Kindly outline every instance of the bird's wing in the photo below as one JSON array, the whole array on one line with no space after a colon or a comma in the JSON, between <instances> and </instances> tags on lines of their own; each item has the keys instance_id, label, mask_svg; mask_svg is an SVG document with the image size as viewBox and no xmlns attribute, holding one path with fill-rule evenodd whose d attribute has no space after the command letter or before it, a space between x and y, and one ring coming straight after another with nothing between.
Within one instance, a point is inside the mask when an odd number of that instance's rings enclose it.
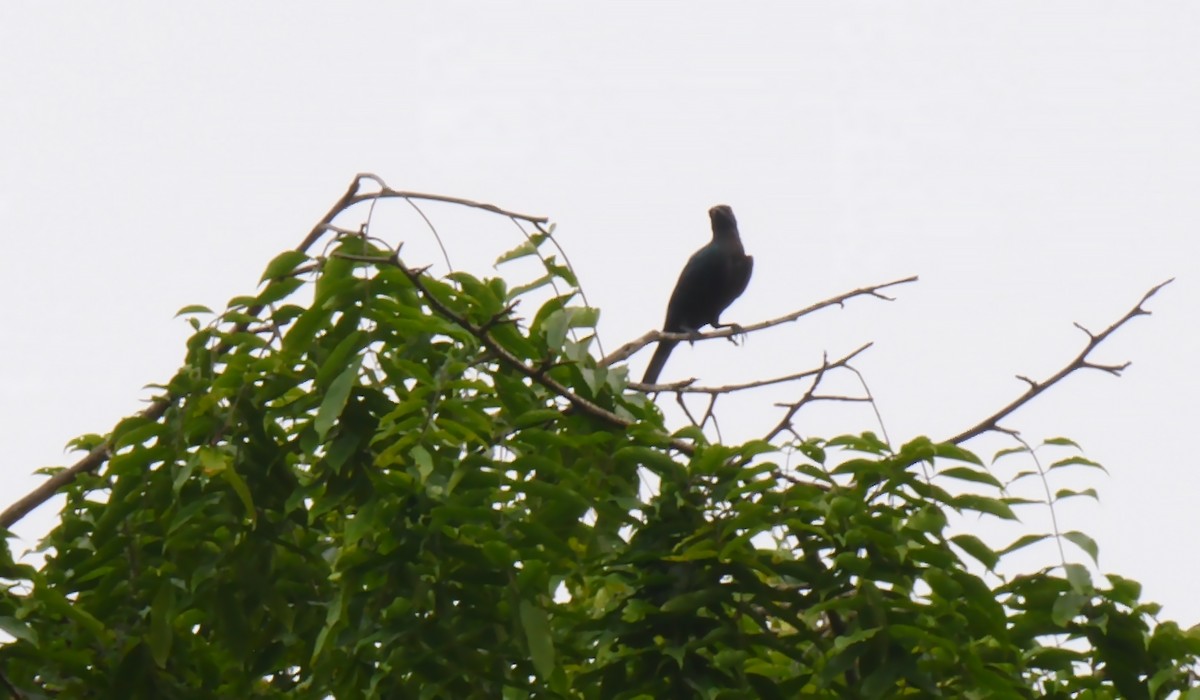
<instances>
[{"instance_id":1,"label":"bird's wing","mask_svg":"<svg viewBox=\"0 0 1200 700\"><path fill-rule=\"evenodd\" d=\"M725 287L728 274L728 260L723 252L711 244L702 248L692 255L682 271L669 301L667 317L664 329L678 332L697 330L710 321L720 301L719 290Z\"/></svg>"},{"instance_id":2,"label":"bird's wing","mask_svg":"<svg viewBox=\"0 0 1200 700\"><path fill-rule=\"evenodd\" d=\"M753 256L744 256L743 259L733 266L731 270L731 281L730 288L733 293L730 303L744 292L747 287L753 271Z\"/></svg>"}]
</instances>

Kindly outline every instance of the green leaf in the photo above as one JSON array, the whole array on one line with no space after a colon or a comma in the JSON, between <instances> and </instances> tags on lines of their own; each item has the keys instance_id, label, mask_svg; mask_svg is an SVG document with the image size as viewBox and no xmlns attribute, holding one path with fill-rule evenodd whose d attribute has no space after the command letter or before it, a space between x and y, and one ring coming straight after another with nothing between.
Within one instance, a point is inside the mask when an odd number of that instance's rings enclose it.
<instances>
[{"instance_id":1,"label":"green leaf","mask_svg":"<svg viewBox=\"0 0 1200 700\"><path fill-rule=\"evenodd\" d=\"M548 273L528 283L517 285L511 288L508 292L506 300L510 300L515 299L528 292L549 285L555 277Z\"/></svg>"},{"instance_id":2,"label":"green leaf","mask_svg":"<svg viewBox=\"0 0 1200 700\"><path fill-rule=\"evenodd\" d=\"M1074 441L1064 437L1056 437L1044 440L1043 443L1045 445L1070 447L1078 450L1082 449L1079 444Z\"/></svg>"},{"instance_id":3,"label":"green leaf","mask_svg":"<svg viewBox=\"0 0 1200 700\"><path fill-rule=\"evenodd\" d=\"M150 628L147 641L152 658L160 669L165 669L169 658L173 639L173 631L172 626L174 615L174 589L170 583L165 581L160 583L158 590L150 609Z\"/></svg>"},{"instance_id":4,"label":"green leaf","mask_svg":"<svg viewBox=\"0 0 1200 700\"><path fill-rule=\"evenodd\" d=\"M318 371L316 378L318 386L331 386L333 379L343 373L348 365L348 358L356 354L361 350L366 334L359 330L354 330L345 336L330 352Z\"/></svg>"},{"instance_id":5,"label":"green leaf","mask_svg":"<svg viewBox=\"0 0 1200 700\"><path fill-rule=\"evenodd\" d=\"M304 280L299 278L288 278L286 279L272 281L257 297L256 303L264 306L271 304L288 297L298 289L305 284Z\"/></svg>"},{"instance_id":6,"label":"green leaf","mask_svg":"<svg viewBox=\"0 0 1200 700\"><path fill-rule=\"evenodd\" d=\"M81 607L68 600L57 590L48 585L44 577L40 574L36 574L33 578L35 587L32 597L47 607L54 613L61 615L70 621L78 625L90 635L90 641L104 642L108 637L108 631L105 625L93 615Z\"/></svg>"},{"instance_id":7,"label":"green leaf","mask_svg":"<svg viewBox=\"0 0 1200 700\"><path fill-rule=\"evenodd\" d=\"M1135 605L1140 598L1142 593L1142 586L1139 582L1113 574L1105 574L1112 589L1112 597L1115 602L1122 603L1131 607Z\"/></svg>"},{"instance_id":8,"label":"green leaf","mask_svg":"<svg viewBox=\"0 0 1200 700\"><path fill-rule=\"evenodd\" d=\"M1094 461L1081 456L1075 456L1056 461L1047 467L1047 471L1070 466L1083 466L1098 469L1106 473L1108 471L1100 464Z\"/></svg>"},{"instance_id":9,"label":"green leaf","mask_svg":"<svg viewBox=\"0 0 1200 700\"><path fill-rule=\"evenodd\" d=\"M409 451L409 455L416 464L423 483L428 480L434 469L432 456L426 448L418 444Z\"/></svg>"},{"instance_id":10,"label":"green leaf","mask_svg":"<svg viewBox=\"0 0 1200 700\"><path fill-rule=\"evenodd\" d=\"M936 568L927 569L924 576L926 581L934 591L942 597L948 600L955 600L962 594L963 590L962 586L949 575L941 570Z\"/></svg>"},{"instance_id":11,"label":"green leaf","mask_svg":"<svg viewBox=\"0 0 1200 700\"><path fill-rule=\"evenodd\" d=\"M309 260L309 256L305 252L296 250L289 250L278 255L269 263L260 279L260 283L267 280L285 275L291 272L301 263Z\"/></svg>"},{"instance_id":12,"label":"green leaf","mask_svg":"<svg viewBox=\"0 0 1200 700\"><path fill-rule=\"evenodd\" d=\"M323 261L320 276L317 278L313 301L314 308L338 303L340 294L356 287L361 280L355 277L353 273L356 263L340 257L332 257Z\"/></svg>"},{"instance_id":13,"label":"green leaf","mask_svg":"<svg viewBox=\"0 0 1200 700\"><path fill-rule=\"evenodd\" d=\"M627 446L618 450L613 456L620 463L632 463L638 466L642 466L665 478L682 472L683 466L676 462L667 454L656 449L638 446Z\"/></svg>"},{"instance_id":14,"label":"green leaf","mask_svg":"<svg viewBox=\"0 0 1200 700\"><path fill-rule=\"evenodd\" d=\"M972 452L952 443L936 443L933 447L936 456L943 458L953 459L981 466L983 463L978 456Z\"/></svg>"},{"instance_id":15,"label":"green leaf","mask_svg":"<svg viewBox=\"0 0 1200 700\"><path fill-rule=\"evenodd\" d=\"M197 453L200 465L208 475L216 475L224 471L229 465L232 458L227 454L218 448L209 446L202 446Z\"/></svg>"},{"instance_id":16,"label":"green leaf","mask_svg":"<svg viewBox=\"0 0 1200 700\"><path fill-rule=\"evenodd\" d=\"M548 256L545 261L545 267L572 287L578 287L578 281L572 270L567 265L560 265L556 263L556 256Z\"/></svg>"},{"instance_id":17,"label":"green leaf","mask_svg":"<svg viewBox=\"0 0 1200 700\"><path fill-rule=\"evenodd\" d=\"M163 424L138 416L121 421L113 431L111 439L115 450L132 445L140 445L167 432L167 427Z\"/></svg>"},{"instance_id":18,"label":"green leaf","mask_svg":"<svg viewBox=\"0 0 1200 700\"><path fill-rule=\"evenodd\" d=\"M1074 592L1067 592L1058 597L1055 601L1051 611L1051 618L1055 624L1064 627L1079 614L1090 597Z\"/></svg>"},{"instance_id":19,"label":"green leaf","mask_svg":"<svg viewBox=\"0 0 1200 700\"><path fill-rule=\"evenodd\" d=\"M257 512L248 486L242 477L231 464L228 468L221 471L220 475L232 488L246 510L246 515L252 522L257 520Z\"/></svg>"},{"instance_id":20,"label":"green leaf","mask_svg":"<svg viewBox=\"0 0 1200 700\"><path fill-rule=\"evenodd\" d=\"M298 356L308 351L313 340L317 333L331 318L332 312L328 309L320 307L313 307L300 314L285 335L283 341L283 349Z\"/></svg>"},{"instance_id":21,"label":"green leaf","mask_svg":"<svg viewBox=\"0 0 1200 700\"><path fill-rule=\"evenodd\" d=\"M1025 454L1031 451L1023 445L1015 447L1005 448L998 451L993 455L992 460L993 463L997 462L1002 458L1013 455L1020 454Z\"/></svg>"},{"instance_id":22,"label":"green leaf","mask_svg":"<svg viewBox=\"0 0 1200 700\"><path fill-rule=\"evenodd\" d=\"M548 347L553 350L560 350L563 345L570 326L571 309L562 309L555 312L548 317L545 324L546 334L546 342Z\"/></svg>"},{"instance_id":23,"label":"green leaf","mask_svg":"<svg viewBox=\"0 0 1200 700\"><path fill-rule=\"evenodd\" d=\"M1028 652L1026 658L1031 665L1040 668L1061 671L1067 671L1071 669L1073 664L1085 662L1088 657L1081 652L1059 647L1037 647Z\"/></svg>"},{"instance_id":24,"label":"green leaf","mask_svg":"<svg viewBox=\"0 0 1200 700\"><path fill-rule=\"evenodd\" d=\"M352 389L357 379L362 357L355 357L335 380L331 384L318 410L314 425L319 441L323 442L332 426L340 416L346 404Z\"/></svg>"},{"instance_id":25,"label":"green leaf","mask_svg":"<svg viewBox=\"0 0 1200 700\"><path fill-rule=\"evenodd\" d=\"M976 536L968 534L962 534L950 538L951 541L983 564L989 570L994 570L1001 557Z\"/></svg>"},{"instance_id":26,"label":"green leaf","mask_svg":"<svg viewBox=\"0 0 1200 700\"><path fill-rule=\"evenodd\" d=\"M72 450L78 450L88 452L102 445L106 442L106 438L101 435L92 433L82 435L71 440L67 443L66 447Z\"/></svg>"},{"instance_id":27,"label":"green leaf","mask_svg":"<svg viewBox=\"0 0 1200 700\"><path fill-rule=\"evenodd\" d=\"M20 640L30 643L34 646L38 646L38 634L27 624L11 617L4 616L0 616L0 629L14 638Z\"/></svg>"},{"instance_id":28,"label":"green leaf","mask_svg":"<svg viewBox=\"0 0 1200 700\"><path fill-rule=\"evenodd\" d=\"M516 416L513 421L514 427L520 429L532 426L536 426L552 422L562 418L562 411L555 409L532 409L521 413Z\"/></svg>"},{"instance_id":29,"label":"green leaf","mask_svg":"<svg viewBox=\"0 0 1200 700\"><path fill-rule=\"evenodd\" d=\"M190 314L198 314L202 313L207 314L211 314L215 313L208 307L203 305L194 304L185 306L178 310L175 315L176 318L183 315Z\"/></svg>"},{"instance_id":30,"label":"green leaf","mask_svg":"<svg viewBox=\"0 0 1200 700\"><path fill-rule=\"evenodd\" d=\"M951 505L960 510L972 510L993 515L1008 520L1019 520L1007 502L974 494L960 494L952 498Z\"/></svg>"},{"instance_id":31,"label":"green leaf","mask_svg":"<svg viewBox=\"0 0 1200 700\"><path fill-rule=\"evenodd\" d=\"M326 608L326 619L315 641L311 658L315 661L323 650L329 635L340 622L344 609L345 590L344 586L337 586L331 599Z\"/></svg>"},{"instance_id":32,"label":"green leaf","mask_svg":"<svg viewBox=\"0 0 1200 700\"><path fill-rule=\"evenodd\" d=\"M1088 497L1098 501L1099 499L1098 494L1094 488L1088 488L1083 490L1061 489L1054 494L1053 500L1056 502L1070 498L1077 497Z\"/></svg>"},{"instance_id":33,"label":"green leaf","mask_svg":"<svg viewBox=\"0 0 1200 700\"><path fill-rule=\"evenodd\" d=\"M550 679L555 671L555 651L550 631L549 616L545 610L525 600L521 600L519 607L520 618L535 670L542 679Z\"/></svg>"},{"instance_id":34,"label":"green leaf","mask_svg":"<svg viewBox=\"0 0 1200 700\"><path fill-rule=\"evenodd\" d=\"M939 476L947 477L992 486L998 489L1002 488L1002 484L993 476L987 472L966 467L959 466L940 470L938 473Z\"/></svg>"},{"instance_id":35,"label":"green leaf","mask_svg":"<svg viewBox=\"0 0 1200 700\"><path fill-rule=\"evenodd\" d=\"M1064 566L1068 581L1071 585L1073 590L1085 594L1090 594L1094 587L1092 582L1091 575L1087 568L1079 564L1069 563Z\"/></svg>"},{"instance_id":36,"label":"green leaf","mask_svg":"<svg viewBox=\"0 0 1200 700\"><path fill-rule=\"evenodd\" d=\"M539 232L531 235L529 238L514 248L507 251L497 258L494 265L497 266L510 261L537 254L538 248L545 239L545 234Z\"/></svg>"},{"instance_id":37,"label":"green leaf","mask_svg":"<svg viewBox=\"0 0 1200 700\"><path fill-rule=\"evenodd\" d=\"M858 436L848 435L839 436L827 441L826 446L844 446L856 451L879 455L886 455L892 452L889 446L878 438L873 432L867 431ZM927 447L930 454L933 454L929 439L921 437L916 439L904 447L908 447L914 444Z\"/></svg>"},{"instance_id":38,"label":"green leaf","mask_svg":"<svg viewBox=\"0 0 1200 700\"><path fill-rule=\"evenodd\" d=\"M208 475L218 476L228 483L242 503L246 511L246 516L253 521L256 519L256 512L248 486L241 476L237 472L233 464L233 457L218 448L206 446L200 448L198 455L199 463Z\"/></svg>"},{"instance_id":39,"label":"green leaf","mask_svg":"<svg viewBox=\"0 0 1200 700\"><path fill-rule=\"evenodd\" d=\"M1048 534L1031 534L1022 536L1003 549L999 550L998 554L1002 556L1030 545L1045 540L1051 536Z\"/></svg>"},{"instance_id":40,"label":"green leaf","mask_svg":"<svg viewBox=\"0 0 1200 700\"><path fill-rule=\"evenodd\" d=\"M1094 563L1098 564L1098 546L1092 538L1082 532L1076 531L1070 531L1062 534L1063 538L1066 539L1082 549L1088 554Z\"/></svg>"}]
</instances>

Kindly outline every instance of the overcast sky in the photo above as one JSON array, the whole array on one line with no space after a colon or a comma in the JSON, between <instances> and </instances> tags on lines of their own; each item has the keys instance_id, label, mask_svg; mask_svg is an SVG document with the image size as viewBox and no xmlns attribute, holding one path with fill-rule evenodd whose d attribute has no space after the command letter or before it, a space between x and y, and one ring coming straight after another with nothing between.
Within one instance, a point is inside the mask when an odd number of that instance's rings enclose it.
<instances>
[{"instance_id":1,"label":"overcast sky","mask_svg":"<svg viewBox=\"0 0 1200 700\"><path fill-rule=\"evenodd\" d=\"M710 385L797 371L872 340L877 344L859 361L892 439L950 437L1022 392L1016 373L1044 379L1076 355L1086 339L1072 321L1097 331L1126 313L1153 284L1176 277L1094 360L1132 365L1121 379L1097 372L1074 376L1005 423L1031 440L1069 435L1110 472L1080 472L1053 486L1097 487L1102 501L1061 507L1059 524L1097 537L1102 569L1139 579L1171 619L1200 623L1197 597L1200 469L1196 463L1200 196L1200 6L1183 2L1006 2L711 3L343 3L6 3L0 11L0 211L5 246L0 261L0 416L6 450L0 473L4 506L38 483L34 468L75 461L62 448L76 434L106 431L150 395L141 386L168 379L182 358L188 328L174 311L193 302L221 308L230 297L251 292L267 260L298 242L359 171L374 171L396 188L461 196L552 218L592 301L603 309L601 337L609 349L660 324L672 286L686 257L709 238L707 207L730 203L756 265L750 288L724 317L744 324L769 318L850 289L918 273L921 282L896 289L893 303L866 299L751 338L743 348L716 341L676 349L662 380L697 376ZM456 266L482 275L519 234L507 220L430 207ZM726 401L721 427L729 440L765 433L801 386ZM416 214L399 202L380 208L374 233L404 243L410 264L440 261ZM797 422L806 435L878 429L867 406L814 407ZM43 507L18 526L23 551L54 521L56 508ZM1026 511L1025 531L1046 531L1045 512ZM1010 443L984 439L970 445L986 455ZM639 377L649 352L629 363Z\"/></svg>"}]
</instances>

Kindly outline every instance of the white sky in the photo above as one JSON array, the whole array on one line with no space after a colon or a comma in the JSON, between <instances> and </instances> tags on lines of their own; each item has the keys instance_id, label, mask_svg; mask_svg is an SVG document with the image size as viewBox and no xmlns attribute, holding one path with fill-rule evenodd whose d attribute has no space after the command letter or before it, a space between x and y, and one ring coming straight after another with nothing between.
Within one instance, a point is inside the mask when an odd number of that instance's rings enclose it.
<instances>
[{"instance_id":1,"label":"white sky","mask_svg":"<svg viewBox=\"0 0 1200 700\"><path fill-rule=\"evenodd\" d=\"M75 434L101 432L142 405L142 385L167 380L183 356L187 325L171 316L186 303L215 306L252 289L268 259L297 243L358 171L375 171L396 188L445 193L552 217L593 302L603 307L602 338L609 349L659 324L683 260L709 237L706 209L721 201L733 206L757 268L748 292L724 316L743 323L765 319L856 287L919 273L921 283L897 289L895 304L863 300L751 339L743 349L715 341L677 349L662 379L698 376L713 384L796 371L874 339L876 345L860 362L893 439L950 436L1003 405L1024 388L1012 375L1049 376L1083 347L1074 320L1097 331L1120 316L1157 282L1178 276L1095 360L1134 363L1121 380L1099 373L1076 375L1007 422L1031 440L1070 435L1111 473L1081 472L1054 486L1098 487L1103 502L1060 507L1060 524L1097 537L1102 569L1137 578L1170 618L1196 623L1200 478L1190 438L1197 432L1197 226L1200 222L1200 6L1182 2L1008 2L718 4L710 2L605 3L397 3L7 4L0 10L0 211L5 246L0 261L0 417L6 449L0 475L5 506L38 482L34 468L75 461L62 447ZM457 266L477 273L517 239L508 222L431 207ZM796 397L797 388L726 402L724 436L740 440L765 432L779 418L772 402ZM375 232L404 243L413 264L440 260L415 214L399 203L381 209ZM875 429L865 406L824 406L800 415L806 435ZM42 508L18 526L27 546L54 521L54 508ZM1028 532L1047 529L1044 512L1026 511ZM1002 440L970 444L987 456ZM631 361L639 377L649 353Z\"/></svg>"}]
</instances>

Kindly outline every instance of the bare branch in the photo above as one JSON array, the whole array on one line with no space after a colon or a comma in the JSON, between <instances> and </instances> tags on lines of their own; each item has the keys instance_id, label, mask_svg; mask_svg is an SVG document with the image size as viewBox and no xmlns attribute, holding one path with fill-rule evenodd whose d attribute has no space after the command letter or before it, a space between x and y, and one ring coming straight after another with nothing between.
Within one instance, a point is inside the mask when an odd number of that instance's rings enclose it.
<instances>
[{"instance_id":1,"label":"bare branch","mask_svg":"<svg viewBox=\"0 0 1200 700\"><path fill-rule=\"evenodd\" d=\"M800 380L817 375L825 370L847 366L848 362L872 346L874 342L869 342L835 361L823 365L819 368L773 378L742 383L710 387L694 385L697 380L693 378L667 384L647 384L632 382L629 387L649 392L673 392L679 394L690 393L715 395L729 393Z\"/></svg>"},{"instance_id":2,"label":"bare branch","mask_svg":"<svg viewBox=\"0 0 1200 700\"><path fill-rule=\"evenodd\" d=\"M642 336L621 346L600 361L600 366L607 366L626 359L648 344L662 340L695 341L731 337L750 333L797 320L802 317L831 306L844 306L846 301L859 296L872 296L889 301L894 299L881 293L882 289L917 281L917 275L881 284L861 288L838 295L780 317L745 326L734 324L706 333L670 333L656 330L648 332Z\"/></svg>"},{"instance_id":3,"label":"bare branch","mask_svg":"<svg viewBox=\"0 0 1200 700\"><path fill-rule=\"evenodd\" d=\"M676 397L676 401L685 415L694 427L702 428L702 424L694 417L686 403L683 394L677 392Z\"/></svg>"},{"instance_id":4,"label":"bare branch","mask_svg":"<svg viewBox=\"0 0 1200 700\"><path fill-rule=\"evenodd\" d=\"M719 394L714 394L709 397L708 405L702 423L704 426L711 418L718 437L718 442L723 442L718 419L715 413L715 407Z\"/></svg>"},{"instance_id":5,"label":"bare branch","mask_svg":"<svg viewBox=\"0 0 1200 700\"><path fill-rule=\"evenodd\" d=\"M814 394L811 398L812 401L854 402L861 403L870 402L871 398L866 396L858 397L839 395L826 395ZM789 407L791 404L776 404L780 407Z\"/></svg>"},{"instance_id":6,"label":"bare branch","mask_svg":"<svg viewBox=\"0 0 1200 700\"><path fill-rule=\"evenodd\" d=\"M1093 334L1078 323L1073 324L1088 335L1089 339L1082 351L1070 362L1055 374L1043 381L1037 382L1023 376L1017 377L1029 384L1029 388L1013 401L989 417L958 434L945 440L950 443L959 444L986 432L992 431L1011 432L1000 428L999 422L1043 392L1077 370L1084 369L1096 369L1116 375L1129 366L1129 362L1119 365L1102 365L1088 361L1089 355L1113 333L1135 317L1152 314L1142 306L1162 288L1174 281L1173 277L1151 288L1131 310L1099 334Z\"/></svg>"},{"instance_id":7,"label":"bare branch","mask_svg":"<svg viewBox=\"0 0 1200 700\"><path fill-rule=\"evenodd\" d=\"M546 217L538 217L513 212L490 204L477 202L472 200L444 195L395 190L390 187L378 176L372 173L359 173L355 179L357 183L363 180L372 180L379 188L379 192L375 194L359 195L357 201L363 201L378 196L384 198L410 198L454 204L479 209L506 216L521 219L536 224L546 224L550 220Z\"/></svg>"},{"instance_id":8,"label":"bare branch","mask_svg":"<svg viewBox=\"0 0 1200 700\"><path fill-rule=\"evenodd\" d=\"M790 405L789 409L774 428L764 436L763 441L769 442L786 430L792 430L792 420L796 413L806 404L813 400L814 394L829 366L826 360L817 372L809 388L799 400Z\"/></svg>"},{"instance_id":9,"label":"bare branch","mask_svg":"<svg viewBox=\"0 0 1200 700\"><path fill-rule=\"evenodd\" d=\"M1129 360L1124 363L1119 365L1106 365L1089 362L1085 362L1082 366L1089 369L1094 369L1106 372L1118 376L1132 364Z\"/></svg>"}]
</instances>

